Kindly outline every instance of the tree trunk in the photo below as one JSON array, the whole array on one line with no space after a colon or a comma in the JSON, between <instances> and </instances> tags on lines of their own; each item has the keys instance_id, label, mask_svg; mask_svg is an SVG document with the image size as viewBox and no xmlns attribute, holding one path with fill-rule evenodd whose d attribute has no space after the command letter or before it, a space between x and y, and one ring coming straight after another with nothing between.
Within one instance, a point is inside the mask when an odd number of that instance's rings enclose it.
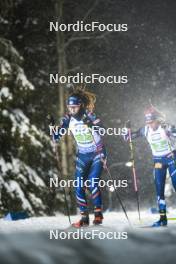
<instances>
[{"instance_id":1,"label":"tree trunk","mask_svg":"<svg viewBox=\"0 0 176 264\"><path fill-rule=\"evenodd\" d=\"M62 174L65 179L72 178L73 178L73 174L75 169L74 167L73 158L74 153L73 150L73 144L72 139L71 137L66 135L62 139L60 143L60 147L61 163ZM66 56L64 47L65 43L64 36L64 32L58 30L57 35L57 42L58 64L58 72L59 76L62 75L66 76L67 72L67 69ZM66 111L65 110L65 103L67 95L67 92L64 91L64 85L59 83L58 88L58 99L59 97L58 104L58 117L62 117ZM56 14L60 23L64 22L63 21L63 8L64 0L56 0ZM73 188L71 188L70 192L71 204L72 202L71 210L74 214L76 212L75 199L73 193Z\"/></svg>"},{"instance_id":2,"label":"tree trunk","mask_svg":"<svg viewBox=\"0 0 176 264\"><path fill-rule=\"evenodd\" d=\"M57 42L58 62L58 72L59 76L61 75L65 75L66 73L66 62L65 58L64 41L64 34L62 31L58 31L56 37L57 35ZM68 171L67 154L66 137L63 137L61 143L60 142L61 152L60 150L61 160L62 173L64 177L64 178L68 177ZM65 102L64 85L60 84L58 86L58 95L59 99L58 104L58 114L59 118L63 116L65 112ZM63 5L64 1L62 0L57 0L56 3L56 14L58 18L60 23L63 19Z\"/></svg>"}]
</instances>

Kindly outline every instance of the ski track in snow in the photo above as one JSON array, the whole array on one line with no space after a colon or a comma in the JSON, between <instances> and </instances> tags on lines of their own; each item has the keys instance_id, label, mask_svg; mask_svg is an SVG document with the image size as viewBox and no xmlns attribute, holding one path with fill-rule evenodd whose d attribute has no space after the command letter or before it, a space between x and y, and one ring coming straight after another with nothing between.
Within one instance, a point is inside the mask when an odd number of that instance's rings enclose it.
<instances>
[{"instance_id":1,"label":"ski track in snow","mask_svg":"<svg viewBox=\"0 0 176 264\"><path fill-rule=\"evenodd\" d=\"M153 215L146 212L142 212L142 222L140 225L135 211L128 214L134 228L130 228L125 218L123 213L110 212L104 214L104 220L102 228L96 227L99 231L118 231L118 233L126 231L128 234L128 239L89 239L49 239L49 230L57 229L60 233L64 228L66 233L78 229L69 228L68 218L62 214L52 217L33 217L25 220L11 221L0 220L0 263L11 264L59 264L98 264L96 263L105 264L152 264L157 263L162 264L175 263L176 237L176 221L169 221L169 228L137 228L141 225L148 225L153 223L153 221L158 220L158 215ZM78 216L71 216L72 222L80 218ZM92 226L89 228L85 228L84 231L90 231L96 228ZM173 212L169 217L176 217L176 213ZM93 219L93 215L91 215L91 222Z\"/></svg>"},{"instance_id":2,"label":"ski track in snow","mask_svg":"<svg viewBox=\"0 0 176 264\"><path fill-rule=\"evenodd\" d=\"M38 231L46 231L54 229L62 230L70 226L69 222L68 217L62 214L57 214L56 216L52 216L48 217L45 216L41 217L32 217L24 220L12 221L8 221L0 218L0 233L10 233L19 231L19 232L23 231L27 232ZM141 222L139 222L137 212L132 212L128 213L129 218L132 225L132 229L129 225L123 213L115 212L104 213L103 227L115 230L120 230L135 229L141 226L141 227L151 225L154 221L158 220L159 216L158 214L152 214L145 212L141 212ZM79 215L71 216L71 222L78 221L80 217ZM176 224L176 221L172 220L168 223L168 228L169 228ZM176 211L175 214L173 213L168 214L168 217L176 217ZM90 223L91 225L93 220L93 216L91 213L90 218Z\"/></svg>"}]
</instances>

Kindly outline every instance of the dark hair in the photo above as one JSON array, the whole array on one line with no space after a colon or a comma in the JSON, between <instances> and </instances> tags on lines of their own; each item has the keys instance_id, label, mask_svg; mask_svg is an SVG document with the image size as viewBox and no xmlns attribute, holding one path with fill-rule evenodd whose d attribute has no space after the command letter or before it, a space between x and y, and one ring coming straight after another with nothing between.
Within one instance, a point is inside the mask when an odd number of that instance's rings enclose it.
<instances>
[{"instance_id":1,"label":"dark hair","mask_svg":"<svg viewBox=\"0 0 176 264\"><path fill-rule=\"evenodd\" d=\"M70 92L69 96L76 96L80 98L83 104L83 107L88 110L92 112L94 109L95 108L96 96L95 94L84 90L86 89L81 87L77 87L75 88Z\"/></svg>"}]
</instances>

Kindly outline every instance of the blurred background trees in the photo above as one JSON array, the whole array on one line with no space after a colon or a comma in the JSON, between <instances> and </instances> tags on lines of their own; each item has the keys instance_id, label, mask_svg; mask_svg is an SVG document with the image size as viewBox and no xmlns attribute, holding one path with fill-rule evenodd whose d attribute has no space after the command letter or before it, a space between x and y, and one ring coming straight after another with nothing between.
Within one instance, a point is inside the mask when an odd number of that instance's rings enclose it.
<instances>
[{"instance_id":1,"label":"blurred background trees","mask_svg":"<svg viewBox=\"0 0 176 264\"><path fill-rule=\"evenodd\" d=\"M97 94L96 112L101 118L106 127L123 127L125 121L130 119L134 130L143 125L143 110L149 104L149 100L167 115L168 121L176 123L174 113L176 98L176 61L175 57L176 51L175 41L176 37L175 28L176 20L174 11L176 6L175 1L162 2L158 0L141 2L140 0L131 1L127 0L88 1L58 0L35 0L30 1L24 0L2 0L0 5L1 9L0 24L0 85L1 148L0 173L1 202L0 207L1 213L11 210L26 209L32 214L53 214L56 210L64 211L62 190L49 190L49 178L57 175L56 163L50 142L47 119L48 113L53 113L58 123L65 110L65 99L68 92L67 85L49 84L49 73L74 74L81 71L85 74L98 73L106 75L128 75L128 85L93 84L86 87ZM108 150L109 158L109 163L112 168L113 177L119 179L128 179L129 185L126 189L121 188L119 191L128 208L136 208L130 168L121 164L129 160L129 148L119 136L106 136L104 140ZM97 39L97 35L85 38L89 33L79 33L79 38L73 42L73 32L49 32L49 21L62 21L66 23L74 23L79 20L87 22L98 21L104 23L127 23L129 30L123 33L116 33L108 34ZM139 180L141 203L143 207L155 204L151 154L145 140L139 140L135 143L136 149L135 155ZM59 147L62 154L63 177L74 178L74 154L73 141L66 136ZM109 199L108 190L103 190L103 197L105 209L109 207ZM75 211L74 191L69 199L70 207ZM114 209L119 207L112 193L112 205ZM103 178L107 177L104 172Z\"/></svg>"}]
</instances>

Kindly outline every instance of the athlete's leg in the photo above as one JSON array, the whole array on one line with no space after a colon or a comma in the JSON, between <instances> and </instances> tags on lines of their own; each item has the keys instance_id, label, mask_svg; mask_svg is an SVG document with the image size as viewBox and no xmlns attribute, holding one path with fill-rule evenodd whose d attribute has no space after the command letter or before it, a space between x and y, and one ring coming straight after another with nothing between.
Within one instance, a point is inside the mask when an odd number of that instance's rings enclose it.
<instances>
[{"instance_id":1,"label":"athlete's leg","mask_svg":"<svg viewBox=\"0 0 176 264\"><path fill-rule=\"evenodd\" d=\"M103 164L101 160L100 155L96 155L93 159L89 172L88 177L91 183L90 189L92 196L92 200L94 207L94 213L95 215L94 224L98 224L102 223L103 216L102 213L102 202L101 193L99 185L100 178L103 168Z\"/></svg>"},{"instance_id":2,"label":"athlete's leg","mask_svg":"<svg viewBox=\"0 0 176 264\"><path fill-rule=\"evenodd\" d=\"M76 170L75 174L76 186L75 190L76 192L76 198L78 206L79 207L81 212L85 212L88 210L87 205L86 197L85 192L84 182L87 174L88 168L87 160L86 159L84 154L80 154L77 156L76 163Z\"/></svg>"},{"instance_id":3,"label":"athlete's leg","mask_svg":"<svg viewBox=\"0 0 176 264\"><path fill-rule=\"evenodd\" d=\"M154 165L154 177L156 190L157 196L158 205L159 209L160 216L160 220L155 223L154 222L154 226L156 226L167 225L166 208L165 195L164 193L165 189L165 185L166 177L167 167L164 163L160 162L155 162Z\"/></svg>"},{"instance_id":4,"label":"athlete's leg","mask_svg":"<svg viewBox=\"0 0 176 264\"><path fill-rule=\"evenodd\" d=\"M76 188L75 186L77 204L80 210L81 215L81 219L79 221L72 224L74 227L79 228L79 227L89 225L89 216L88 209L85 192L84 182L87 176L87 172L89 167L89 164L85 154L78 154L76 162L76 173L75 171Z\"/></svg>"}]
</instances>

